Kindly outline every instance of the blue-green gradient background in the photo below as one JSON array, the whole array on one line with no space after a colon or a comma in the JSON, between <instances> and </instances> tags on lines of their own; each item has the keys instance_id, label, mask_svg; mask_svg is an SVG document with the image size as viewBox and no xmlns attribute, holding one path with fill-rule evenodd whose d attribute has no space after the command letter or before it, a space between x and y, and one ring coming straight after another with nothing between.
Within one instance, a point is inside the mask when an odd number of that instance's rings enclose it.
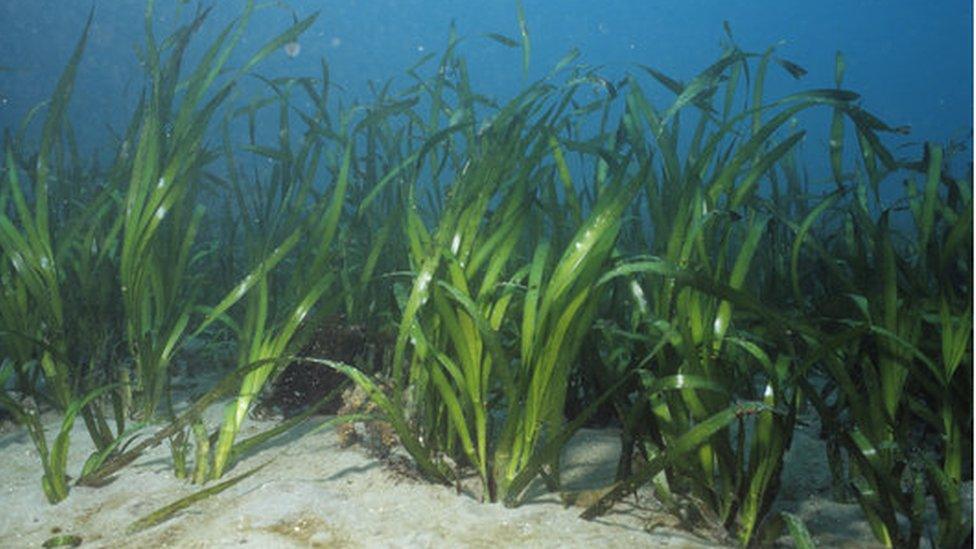
<instances>
[{"instance_id":1,"label":"blue-green gradient background","mask_svg":"<svg viewBox=\"0 0 976 549\"><path fill-rule=\"evenodd\" d=\"M863 105L892 125L911 125L912 135L889 139L892 148L903 142L962 140L969 144L973 118L973 6L969 0L923 2L916 0L822 0L818 1L762 0L523 0L533 48L529 79L543 76L570 49L578 46L586 63L605 66L604 74L616 79L642 62L686 81L720 55L724 19L730 23L737 43L746 50L759 52L778 43L778 53L810 71L799 83L780 71L767 80L769 98L805 88L832 87L835 52L841 50L848 61L845 87L861 93ZM294 0L270 3L253 18L248 36L238 52L241 58L292 23L293 12L300 18L319 11L319 20L301 39L302 53L293 59L280 52L258 68L261 75L318 75L318 58L325 56L346 103L368 98L367 82L398 77L426 52L443 50L452 20L465 41L462 49L477 89L499 98L511 97L523 83L520 52L484 38L483 33L496 32L518 38L515 0ZM96 16L72 103L72 120L84 144L95 147L108 136L107 126L121 131L143 86L136 53L143 41L144 0L0 0L0 64L16 70L0 73L0 127L15 127L30 108L48 97L93 4ZM195 3L158 0L154 22L159 38L193 15ZM214 3L213 14L196 42L198 49L242 10L245 0L221 0ZM804 156L825 164L827 122L802 120L810 132L804 144ZM671 97L649 84L662 108ZM265 93L253 79L254 89L243 88L240 94ZM968 156L954 163L960 170L968 166ZM913 154L910 147L894 150Z\"/></svg>"}]
</instances>

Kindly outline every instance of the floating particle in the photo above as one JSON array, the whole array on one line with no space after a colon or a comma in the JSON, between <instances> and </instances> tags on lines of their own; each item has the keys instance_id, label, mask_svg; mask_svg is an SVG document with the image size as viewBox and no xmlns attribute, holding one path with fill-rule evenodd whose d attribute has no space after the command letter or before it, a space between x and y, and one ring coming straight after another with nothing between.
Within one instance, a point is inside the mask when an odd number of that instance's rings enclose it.
<instances>
[{"instance_id":1,"label":"floating particle","mask_svg":"<svg viewBox=\"0 0 976 549\"><path fill-rule=\"evenodd\" d=\"M295 41L291 41L284 45L284 51L289 58L294 58L300 54L301 50L301 46L299 42Z\"/></svg>"}]
</instances>

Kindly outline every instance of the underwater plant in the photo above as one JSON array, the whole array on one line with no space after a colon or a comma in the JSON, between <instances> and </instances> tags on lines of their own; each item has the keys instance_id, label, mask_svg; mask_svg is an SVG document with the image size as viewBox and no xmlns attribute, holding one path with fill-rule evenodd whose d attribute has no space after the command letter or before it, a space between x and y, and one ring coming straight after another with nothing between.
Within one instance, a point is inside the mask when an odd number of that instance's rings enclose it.
<instances>
[{"instance_id":1,"label":"underwater plant","mask_svg":"<svg viewBox=\"0 0 976 549\"><path fill-rule=\"evenodd\" d=\"M85 175L79 167L70 172L62 163L61 132L71 135L66 119L67 106L92 19L91 14L56 87L42 130L40 147L28 175L34 186L27 193L20 183L21 164L15 160L14 147L24 142L8 138L4 148L4 177L0 178L0 245L3 262L3 287L0 311L4 356L0 369L0 403L27 429L43 466L42 488L49 502L56 503L68 496L66 467L72 426L80 413L83 417L89 434L97 448L85 467L92 467L133 433L124 431L125 420L116 403L117 435L112 432L96 400L119 386L106 381L98 367L103 357L100 352L117 333L110 319L104 330L75 327L80 323L105 321L111 315L97 309L113 296L98 290L79 299L66 290L76 281L85 290L101 289L98 278L110 263L119 224L107 227L103 222L112 210L107 191L95 192L93 202L73 215L59 208L51 208L50 196ZM40 407L48 404L63 414L59 433L49 447L40 414ZM14 376L20 397L7 393L8 380ZM72 157L75 167L79 165L75 150Z\"/></svg>"},{"instance_id":2,"label":"underwater plant","mask_svg":"<svg viewBox=\"0 0 976 549\"><path fill-rule=\"evenodd\" d=\"M790 445L801 393L789 380L798 351L783 331L781 314L770 314L751 295L753 262L770 222L768 215L752 206L759 182L803 138L804 131L794 131L776 143L774 137L797 113L813 107L849 104L857 95L844 90L811 90L764 104L762 88L772 49L759 56L730 47L722 57L685 86L649 67L650 76L678 94L673 105L661 112L652 107L635 81L630 84L622 133L638 151L647 127L663 163L644 180L647 218L638 210L629 245L651 252L622 258L603 278L622 278L616 290L630 296L636 312L616 320L623 336L610 339L616 349L637 346L624 355L608 356L603 368L640 373L641 385L632 401L617 401L623 430L624 453L618 472L618 485L583 514L590 519L608 510L613 501L653 480L657 494L679 514L676 494L693 499L746 546L757 536L777 493L783 456ZM740 112L733 111L737 85L753 57L759 57L750 104ZM683 159L678 145L680 113L689 106L699 110L694 137ZM636 446L650 465L634 473L628 461ZM712 106L711 96L724 98L720 111ZM746 429L746 418L755 416L751 427ZM702 435L691 440L700 423ZM723 429L734 421L737 429Z\"/></svg>"},{"instance_id":3,"label":"underwater plant","mask_svg":"<svg viewBox=\"0 0 976 549\"><path fill-rule=\"evenodd\" d=\"M26 427L42 461L44 492L53 504L68 496L67 456L72 425L81 415L96 447L78 482L97 487L153 447L169 440L176 476L209 486L133 524L133 532L160 522L186 506L244 480L258 469L220 480L246 455L310 417L339 390L259 434L240 439L245 419L285 366L336 369L360 387L374 406L324 423L383 419L425 478L448 486L476 477L482 500L518 506L539 487L562 492L561 455L574 434L601 410L620 424L621 452L615 478L582 514L592 520L645 486L691 530L704 521L741 546L773 544L786 528L800 547L811 543L800 519L777 508L784 460L804 414L819 417L838 497L855 496L876 538L886 546L918 546L925 535L937 546L956 547L972 537L961 496L972 450L972 181L947 174L943 148L929 143L918 161L895 160L881 136L901 133L861 107L859 95L842 87L844 60L837 55L834 86L767 99L764 82L777 65L796 79L806 72L771 49L752 54L730 42L718 59L686 83L645 65L614 81L570 52L547 74L504 102L477 93L454 28L440 57L431 54L406 71L408 85L371 84L371 100L343 105L324 60L318 77L260 77L254 67L298 38L316 19L299 19L233 68L229 64L259 6L250 1L186 69L186 53L210 12L201 8L168 38L156 41L151 0L145 15L146 88L106 170L79 161L66 111L87 25L51 100L34 157L24 131L5 137L0 178L0 404ZM340 363L332 353L297 357L324 317L360 324L389 338L392 350L366 365ZM214 348L217 331L237 347L232 368L195 400L174 403L174 365L189 341ZM799 115L820 109L829 113L828 183L817 187L803 176ZM518 6L519 41L495 32L483 37L520 52L522 75L528 72L531 44L522 6ZM904 195L892 205L881 200L880 184L908 173ZM268 94L236 105L235 89L250 74ZM59 414L60 429L50 446L38 412L50 408ZM644 90L648 78L675 96L661 109ZM218 426L206 424L204 412L213 405L225 410ZM256 129L259 120L277 124L269 142ZM926 525L926 497L935 501L936 525ZM136 443L133 433L159 421L154 432ZM856 162L844 157L848 135L854 136Z\"/></svg>"},{"instance_id":4,"label":"underwater plant","mask_svg":"<svg viewBox=\"0 0 976 549\"><path fill-rule=\"evenodd\" d=\"M244 318L239 330L240 349L238 363L242 367L257 362L272 361L248 373L243 379L238 396L228 407L215 447L212 477L219 478L223 472L237 432L262 387L278 365L277 359L286 356L300 327L322 296L336 284L335 275L331 268L330 253L344 203L349 176L350 149L348 145L330 195L325 195L305 213L306 219L286 210L292 205L283 202L281 210L270 210L271 216L256 224L247 234L258 255L282 260L296 247L300 252L287 280L277 285L279 295L291 296L291 300L277 299L272 302L270 268L263 268L268 260L262 259L257 273L249 274L238 288L243 289L247 283L255 287L248 293ZM237 290L209 314L209 318L216 318L232 303L240 298L241 291ZM276 236L281 225L292 233L270 251L272 244L266 239ZM303 179L296 179L296 185L309 184L315 176L314 163ZM335 298L322 309L329 312L339 304ZM274 303L287 303L277 315ZM303 192L297 191L298 205L302 207ZM289 189L283 193L288 197L293 191ZM263 237L256 231L268 231Z\"/></svg>"},{"instance_id":5,"label":"underwater plant","mask_svg":"<svg viewBox=\"0 0 976 549\"><path fill-rule=\"evenodd\" d=\"M192 35L207 16L208 10L199 10L193 21L175 33L170 46L170 57L162 61L152 30L153 3L149 2L146 12L147 58L149 93L142 106L131 176L125 200L125 223L120 261L120 276L126 313L126 336L133 357L142 414L151 418L168 382L169 365L187 328L196 299L190 289L188 268L194 257L191 251L203 213L195 198L204 167L217 156L201 145L212 118L238 81L266 57L299 34L315 20L314 16L301 21L262 47L208 96L227 60L241 38L254 9L254 2L249 2L242 15L227 25L207 50L189 78L186 92L177 95L182 57Z\"/></svg>"},{"instance_id":6,"label":"underwater plant","mask_svg":"<svg viewBox=\"0 0 976 549\"><path fill-rule=\"evenodd\" d=\"M893 226L891 209L872 216L865 184L858 184L849 203L835 207L843 217L844 229L839 236L819 235L825 258L844 268L831 270L821 283L845 289L842 299L851 303L841 315L835 300L810 303L812 315L826 335L818 344L833 341L832 353L824 353L823 369L830 383L816 391L806 379L799 380L827 427L836 480L854 493L879 541L887 546L916 546L924 533L940 546L959 546L972 533L972 524L962 517L960 493L965 457L971 454L972 411L971 378L972 299L970 254L964 250L972 242L971 198L966 199L967 185L942 173L943 157L941 147L928 145L919 168L925 168L924 193L915 192L909 179L907 203L916 235L904 247L894 244L899 232ZM925 530L925 494L933 494L940 518L935 533ZM899 520L899 514L909 520L907 530ZM820 207L816 214L825 215L828 210Z\"/></svg>"}]
</instances>

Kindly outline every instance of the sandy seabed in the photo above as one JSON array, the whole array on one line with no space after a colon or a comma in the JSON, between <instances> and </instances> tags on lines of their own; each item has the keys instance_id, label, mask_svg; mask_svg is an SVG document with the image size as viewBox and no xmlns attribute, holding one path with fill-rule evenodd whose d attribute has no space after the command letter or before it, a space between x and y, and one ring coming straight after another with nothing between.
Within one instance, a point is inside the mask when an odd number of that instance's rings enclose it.
<instances>
[{"instance_id":1,"label":"sandy seabed","mask_svg":"<svg viewBox=\"0 0 976 549\"><path fill-rule=\"evenodd\" d=\"M124 531L134 521L201 488L174 477L168 443L153 449L119 473L115 481L101 488L72 486L68 499L54 506L47 503L40 486L41 465L27 433L21 429L0 436L0 548L37 547L57 534L81 536L85 547L717 547L723 543L668 526L649 498L623 501L609 514L591 523L578 518L581 508L564 506L557 494L546 493L539 484L530 487L526 503L515 509L477 502L470 494L459 494L453 489L405 477L357 446L341 448L334 428L314 430L326 418L316 418L242 460L224 478L229 478L270 460L267 466L226 491L195 504L164 523L130 536ZM821 547L877 547L858 507L832 502L821 442L799 431L785 465L783 485L777 507L800 515ZM614 429L586 429L578 433L566 450L562 462L564 486L567 490L597 488L611 482L619 451L619 437ZM76 477L92 446L80 419L74 428L68 472ZM271 427L273 422L248 420L240 436L245 437ZM54 417L46 427L50 439L59 427ZM212 421L221 414L217 406L207 414Z\"/></svg>"}]
</instances>

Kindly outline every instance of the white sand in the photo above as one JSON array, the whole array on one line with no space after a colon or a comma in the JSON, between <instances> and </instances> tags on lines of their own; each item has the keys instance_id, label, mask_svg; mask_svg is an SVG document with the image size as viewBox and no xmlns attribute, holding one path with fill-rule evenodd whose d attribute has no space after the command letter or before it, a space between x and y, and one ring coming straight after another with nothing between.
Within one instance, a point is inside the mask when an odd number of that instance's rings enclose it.
<instances>
[{"instance_id":1,"label":"white sand","mask_svg":"<svg viewBox=\"0 0 976 549\"><path fill-rule=\"evenodd\" d=\"M120 472L116 481L102 488L72 487L68 499L56 505L48 504L40 488L41 466L29 437L22 431L0 436L0 488L0 547L38 547L59 528L61 533L82 536L86 546L105 547L442 547L451 546L488 547L509 546L532 547L602 546L629 547L700 547L708 543L679 532L646 533L641 518L632 514L614 514L601 521L587 522L577 518L580 508L564 508L556 495L545 494L516 509L482 503L448 488L405 478L368 456L361 447L340 448L333 429L298 437L314 425L314 421L240 462L226 479L273 458L271 465L221 494L193 505L167 522L133 536L123 534L126 527L139 518L200 488L173 477L168 445L160 446ZM564 469L570 487L610 480L616 453L616 434L589 430L578 437L575 452L569 451ZM92 447L80 420L74 430L68 473L76 475ZM273 425L269 422L248 422L244 436ZM602 458L592 467L580 449Z\"/></svg>"},{"instance_id":2,"label":"white sand","mask_svg":"<svg viewBox=\"0 0 976 549\"><path fill-rule=\"evenodd\" d=\"M531 489L528 502L515 510L478 502L451 489L405 478L367 455L361 447L340 448L333 428L308 434L321 417L248 457L224 477L229 478L271 459L271 465L221 494L193 505L167 522L130 537L123 532L135 520L200 488L173 476L168 445L163 444L120 472L116 481L102 488L72 487L69 497L58 505L48 505L40 488L41 466L27 434L21 430L0 436L0 547L37 547L56 532L81 536L88 547L680 547L717 546L714 542L687 533L659 528L649 533L644 526L654 519L653 502L627 503L600 520L589 522L578 519L580 508L564 508L557 495L544 493L539 485ZM840 505L829 501L829 479L823 472L823 452L819 442L800 431L787 463L780 505L801 515L817 539L826 546L870 547L876 545L856 505ZM568 448L562 465L566 489L599 487L612 480L619 444L615 430L583 430ZM92 447L79 420L74 432L68 473L76 476ZM249 420L242 435L247 436L274 424ZM48 426L49 438L57 431L55 422Z\"/></svg>"}]
</instances>

